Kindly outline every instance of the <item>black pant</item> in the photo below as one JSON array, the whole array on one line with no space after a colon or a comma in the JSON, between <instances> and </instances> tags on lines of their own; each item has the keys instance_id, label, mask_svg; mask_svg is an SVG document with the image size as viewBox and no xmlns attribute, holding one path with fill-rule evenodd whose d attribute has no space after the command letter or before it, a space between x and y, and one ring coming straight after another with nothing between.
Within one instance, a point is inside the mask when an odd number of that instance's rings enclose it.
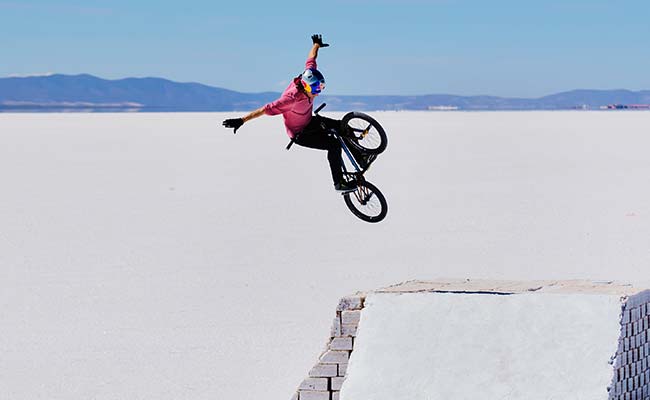
<instances>
[{"instance_id":1,"label":"black pant","mask_svg":"<svg viewBox=\"0 0 650 400\"><path fill-rule=\"evenodd\" d=\"M304 147L323 150L327 150L327 155L332 176L334 183L339 183L343 181L342 165L341 146L337 138L328 135L329 129L334 129L338 131L340 129L341 121L319 116L313 116L308 125L300 132L295 140L295 143Z\"/></svg>"}]
</instances>

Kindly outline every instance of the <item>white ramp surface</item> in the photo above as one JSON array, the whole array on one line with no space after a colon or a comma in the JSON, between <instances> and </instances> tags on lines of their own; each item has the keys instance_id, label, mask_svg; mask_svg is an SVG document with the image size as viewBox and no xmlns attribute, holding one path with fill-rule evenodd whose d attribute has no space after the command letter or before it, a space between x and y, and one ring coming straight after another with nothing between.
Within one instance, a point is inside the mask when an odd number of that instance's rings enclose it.
<instances>
[{"instance_id":1,"label":"white ramp surface","mask_svg":"<svg viewBox=\"0 0 650 400\"><path fill-rule=\"evenodd\" d=\"M498 295L494 294L413 293L409 294L372 294L367 298L347 373L340 395L341 400L496 399L573 399L608 399L607 386L612 382L612 367L609 363L617 349L621 304L619 296L578 294L532 294Z\"/></svg>"}]
</instances>

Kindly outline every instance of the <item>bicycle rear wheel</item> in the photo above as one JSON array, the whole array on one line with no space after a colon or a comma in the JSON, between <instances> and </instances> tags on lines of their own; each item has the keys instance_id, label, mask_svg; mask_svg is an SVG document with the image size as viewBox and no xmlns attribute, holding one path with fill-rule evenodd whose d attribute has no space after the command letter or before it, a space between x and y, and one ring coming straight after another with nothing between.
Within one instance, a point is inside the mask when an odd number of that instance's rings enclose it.
<instances>
[{"instance_id":1,"label":"bicycle rear wheel","mask_svg":"<svg viewBox=\"0 0 650 400\"><path fill-rule=\"evenodd\" d=\"M374 223L382 221L386 216L388 211L388 207L386 199L376 186L366 181L358 182L358 187L355 191L344 194L344 200L347 206L353 214L362 220L367 222Z\"/></svg>"},{"instance_id":2,"label":"bicycle rear wheel","mask_svg":"<svg viewBox=\"0 0 650 400\"><path fill-rule=\"evenodd\" d=\"M343 132L348 133L348 138L357 146L366 153L376 155L381 153L387 148L387 136L382 126L373 118L366 114L359 112L349 112L342 119Z\"/></svg>"}]
</instances>

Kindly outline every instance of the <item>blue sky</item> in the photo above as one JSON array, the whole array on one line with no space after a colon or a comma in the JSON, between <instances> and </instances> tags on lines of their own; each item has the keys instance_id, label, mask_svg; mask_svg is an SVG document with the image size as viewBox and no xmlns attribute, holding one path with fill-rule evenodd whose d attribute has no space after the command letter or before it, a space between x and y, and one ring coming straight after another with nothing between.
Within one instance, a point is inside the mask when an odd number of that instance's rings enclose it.
<instances>
[{"instance_id":1,"label":"blue sky","mask_svg":"<svg viewBox=\"0 0 650 400\"><path fill-rule=\"evenodd\" d=\"M332 46L320 51L319 66L327 79L327 91L331 94L417 94L440 93L534 97L577 88L650 90L650 0L604 1L600 0L490 1L454 0L340 0L315 2L257 1L126 1L60 0L56 1L0 0L0 76L54 72L71 74L88 73L111 79L132 76L157 76L179 81L194 81L244 92L281 91L292 77L301 72L305 57L311 45L310 35L319 31Z\"/></svg>"}]
</instances>

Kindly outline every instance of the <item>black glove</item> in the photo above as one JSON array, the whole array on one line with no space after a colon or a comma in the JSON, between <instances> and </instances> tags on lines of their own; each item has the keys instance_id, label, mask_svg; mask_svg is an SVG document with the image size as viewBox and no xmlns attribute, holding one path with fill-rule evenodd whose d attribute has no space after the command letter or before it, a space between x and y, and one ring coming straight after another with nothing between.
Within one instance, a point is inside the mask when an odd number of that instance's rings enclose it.
<instances>
[{"instance_id":1,"label":"black glove","mask_svg":"<svg viewBox=\"0 0 650 400\"><path fill-rule=\"evenodd\" d=\"M315 34L311 36L313 43L313 44L317 44L321 47L327 47L330 45L328 44L324 44L322 41L322 35L318 34Z\"/></svg>"},{"instance_id":2,"label":"black glove","mask_svg":"<svg viewBox=\"0 0 650 400\"><path fill-rule=\"evenodd\" d=\"M223 126L227 128L234 128L234 132L236 135L237 130L244 124L244 120L241 118L237 118L233 119L227 119L223 121Z\"/></svg>"}]
</instances>

